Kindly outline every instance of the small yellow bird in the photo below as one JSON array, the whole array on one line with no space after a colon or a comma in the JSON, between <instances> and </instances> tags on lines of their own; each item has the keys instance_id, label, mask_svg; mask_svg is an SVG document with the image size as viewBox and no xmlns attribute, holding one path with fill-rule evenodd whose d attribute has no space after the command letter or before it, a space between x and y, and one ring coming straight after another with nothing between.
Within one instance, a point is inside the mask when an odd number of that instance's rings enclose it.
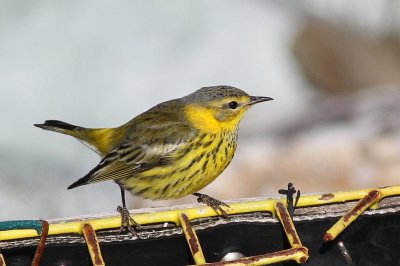
<instances>
[{"instance_id":1,"label":"small yellow bird","mask_svg":"<svg viewBox=\"0 0 400 266\"><path fill-rule=\"evenodd\" d=\"M238 133L238 125L244 113L254 104L261 102L273 100L269 97L260 97L250 96L238 88L222 85L220 86L204 87L184 97L161 103L134 118L125 124L115 128L85 128L54 120L48 120L43 124L35 124L37 127L73 136L97 152L102 158L99 164L86 175L68 187L70 189L80 186L101 181L113 180L120 186L123 206L118 208L122 218L120 231L125 228L134 233L130 223L136 224L130 217L125 204L125 189L134 195L153 200L164 199L175 199L191 194L198 196L198 201L207 204L222 215L227 216L221 205L229 206L223 202L206 195L197 192L216 179L229 164L235 153Z\"/></svg>"}]
</instances>

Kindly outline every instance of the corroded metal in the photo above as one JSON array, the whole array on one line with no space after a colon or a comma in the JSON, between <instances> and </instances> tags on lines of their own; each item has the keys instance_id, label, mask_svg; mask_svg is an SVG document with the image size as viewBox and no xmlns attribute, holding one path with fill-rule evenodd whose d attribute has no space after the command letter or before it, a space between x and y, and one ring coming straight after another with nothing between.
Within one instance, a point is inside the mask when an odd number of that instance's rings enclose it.
<instances>
[{"instance_id":1,"label":"corroded metal","mask_svg":"<svg viewBox=\"0 0 400 266\"><path fill-rule=\"evenodd\" d=\"M257 265L265 265L285 261L292 260L298 263L306 263L308 256L308 250L304 247L295 248L279 251L266 254L247 257L232 261L228 261L203 264L209 266L236 266Z\"/></svg>"},{"instance_id":2,"label":"corroded metal","mask_svg":"<svg viewBox=\"0 0 400 266\"><path fill-rule=\"evenodd\" d=\"M204 255L196 233L192 226L188 217L185 213L181 213L179 216L179 220L188 244L190 248L191 253L196 264L197 265L206 263Z\"/></svg>"},{"instance_id":3,"label":"corroded metal","mask_svg":"<svg viewBox=\"0 0 400 266\"><path fill-rule=\"evenodd\" d=\"M303 213L302 209L304 209L304 213L309 214L318 209L318 213L323 219L324 213L330 216L334 215L345 208L345 203L363 198L372 190L370 189L331 193L326 194L306 195L301 196L297 204L296 215ZM191 219L213 217L217 216L213 209L207 206L190 205L184 206L176 206L172 208L155 208L135 210L130 211L134 217L136 222L144 227L151 224L170 222L179 225L178 219L179 213L185 212ZM108 215L103 215L65 220L50 221L49 235L68 234L81 234L82 223L90 223L96 230L112 230L121 226L121 215ZM232 215L254 212L274 212L274 205L276 201L286 202L280 198L271 199L263 198L254 198L231 201L226 201L231 208L226 213ZM22 238L27 238L38 237L39 233L31 229L25 229L11 230L3 229L0 233L0 241L7 240L14 240ZM390 197L400 195L400 186L383 187L377 190L385 197Z\"/></svg>"},{"instance_id":4,"label":"corroded metal","mask_svg":"<svg viewBox=\"0 0 400 266\"><path fill-rule=\"evenodd\" d=\"M86 242L89 252L93 265L97 266L101 266L105 265L104 260L103 260L100 248L95 231L94 230L90 224L84 224L82 228L82 232Z\"/></svg>"},{"instance_id":5,"label":"corroded metal","mask_svg":"<svg viewBox=\"0 0 400 266\"><path fill-rule=\"evenodd\" d=\"M381 199L383 195L379 190L372 190L366 194L363 198L358 201L356 205L345 214L324 234L323 239L324 242L328 242L333 240L345 229L353 222L366 210Z\"/></svg>"},{"instance_id":6,"label":"corroded metal","mask_svg":"<svg viewBox=\"0 0 400 266\"><path fill-rule=\"evenodd\" d=\"M275 207L278 218L281 223L290 244L292 248L285 250L260 255L241 258L230 261L223 261L215 263L206 263L206 261L197 236L195 231L192 226L188 217L184 212L179 215L179 220L196 265L265 265L284 261L293 260L299 263L303 263L307 261L308 257L308 248L303 247L296 231L289 213L283 203L279 201L275 203Z\"/></svg>"},{"instance_id":7,"label":"corroded metal","mask_svg":"<svg viewBox=\"0 0 400 266\"><path fill-rule=\"evenodd\" d=\"M40 265L40 261L42 256L46 241L48 234L49 228L49 224L47 221L43 220L41 220L42 226L41 234L39 242L36 249L34 257L32 262L32 266L36 266Z\"/></svg>"},{"instance_id":8,"label":"corroded metal","mask_svg":"<svg viewBox=\"0 0 400 266\"><path fill-rule=\"evenodd\" d=\"M277 216L281 223L291 247L294 248L302 247L302 245L299 237L294 226L293 222L287 209L281 202L276 202L275 207Z\"/></svg>"},{"instance_id":9,"label":"corroded metal","mask_svg":"<svg viewBox=\"0 0 400 266\"><path fill-rule=\"evenodd\" d=\"M300 263L306 261L308 256L308 249L302 245L286 207L286 198L269 199L263 198L254 198L237 201L227 201L231 207L227 212L230 218L229 220L217 216L211 207L197 205L144 209L131 211L136 221L142 225L140 241L165 237L178 236L182 234L181 226L186 228L187 240L190 247L196 256L203 256L195 264L206 264L196 232L214 227L238 223L273 224L277 225L277 216L291 246L290 249L254 256L241 258L215 265L262 265L279 261L294 260ZM301 196L299 200L293 218L296 223L301 221L305 222L315 220L328 220L332 221L340 218L341 224L334 233L339 234L343 226L349 226L358 216L363 214L367 216L373 215L378 217L386 215L400 213L400 186L384 187L384 188ZM85 243L95 243L93 251L92 259L95 265L104 265L97 239L101 242L114 243L128 241L136 242L138 238L134 238L129 234L116 234L121 224L120 215L103 216L79 217L74 219L50 221L49 232L46 244L66 244ZM7 224L7 227L0 231L0 247L6 260L10 249L36 246L41 232L30 228L14 228L15 224ZM347 242L337 246L346 260L351 259L349 252L356 258L351 245ZM102 230L97 237L94 232L98 230ZM93 234L84 234L91 229ZM310 243L303 239L307 247ZM356 200L360 201L354 206ZM83 231L85 239L81 236Z\"/></svg>"}]
</instances>

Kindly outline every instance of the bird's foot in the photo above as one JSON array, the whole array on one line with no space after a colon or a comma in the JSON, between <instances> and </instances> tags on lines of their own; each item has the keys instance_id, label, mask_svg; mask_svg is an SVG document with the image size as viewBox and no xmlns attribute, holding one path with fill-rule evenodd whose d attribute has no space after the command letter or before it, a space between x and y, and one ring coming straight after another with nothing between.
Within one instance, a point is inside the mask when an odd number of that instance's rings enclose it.
<instances>
[{"instance_id":1,"label":"bird's foot","mask_svg":"<svg viewBox=\"0 0 400 266\"><path fill-rule=\"evenodd\" d=\"M224 218L229 219L228 215L224 209L220 206L224 206L230 208L230 206L224 202L223 202L205 194L197 193L192 194L197 197L197 201L200 203L203 203L207 205L213 209L216 213L222 215Z\"/></svg>"},{"instance_id":2,"label":"bird's foot","mask_svg":"<svg viewBox=\"0 0 400 266\"><path fill-rule=\"evenodd\" d=\"M139 230L141 226L133 220L131 216L130 215L129 210L125 207L118 206L117 209L121 216L121 226L119 230L119 235L124 229L128 231L132 234L132 235L138 237L136 238L140 238L136 230Z\"/></svg>"}]
</instances>

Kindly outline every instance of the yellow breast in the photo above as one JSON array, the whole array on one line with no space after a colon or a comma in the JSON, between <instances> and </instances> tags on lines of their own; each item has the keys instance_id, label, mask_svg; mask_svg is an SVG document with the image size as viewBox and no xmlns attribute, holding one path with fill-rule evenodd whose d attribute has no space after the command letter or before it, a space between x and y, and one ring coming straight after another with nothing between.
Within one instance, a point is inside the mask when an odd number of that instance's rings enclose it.
<instances>
[{"instance_id":1,"label":"yellow breast","mask_svg":"<svg viewBox=\"0 0 400 266\"><path fill-rule=\"evenodd\" d=\"M178 198L195 193L216 179L228 165L232 159L236 148L236 132L230 132L224 131L219 134L201 134L192 142L181 147L180 153L176 154L176 159L171 165L160 166L138 174L135 178L129 180L124 186L134 194L143 197L151 199L169 199Z\"/></svg>"}]
</instances>

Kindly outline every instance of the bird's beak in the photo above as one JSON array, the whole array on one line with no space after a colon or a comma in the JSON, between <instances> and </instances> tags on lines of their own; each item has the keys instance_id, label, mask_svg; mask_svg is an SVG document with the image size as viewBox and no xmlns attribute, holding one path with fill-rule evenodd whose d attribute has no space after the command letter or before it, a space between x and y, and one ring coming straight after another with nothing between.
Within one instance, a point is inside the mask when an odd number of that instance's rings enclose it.
<instances>
[{"instance_id":1,"label":"bird's beak","mask_svg":"<svg viewBox=\"0 0 400 266\"><path fill-rule=\"evenodd\" d=\"M262 102L267 101L273 100L273 98L269 97L254 96L250 96L250 102L246 105L251 105Z\"/></svg>"}]
</instances>

